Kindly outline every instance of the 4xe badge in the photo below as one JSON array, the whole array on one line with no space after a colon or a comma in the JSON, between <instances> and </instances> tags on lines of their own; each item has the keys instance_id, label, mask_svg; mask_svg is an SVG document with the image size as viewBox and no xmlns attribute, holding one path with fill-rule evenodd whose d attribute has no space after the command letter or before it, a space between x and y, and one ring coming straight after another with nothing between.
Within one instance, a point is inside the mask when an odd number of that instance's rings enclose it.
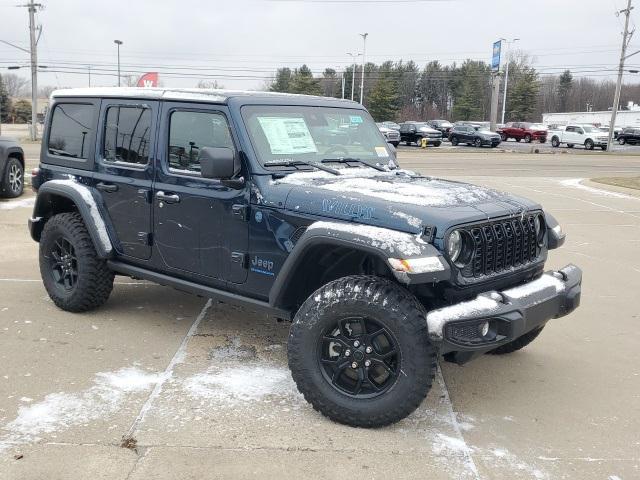
<instances>
[{"instance_id":1,"label":"4xe badge","mask_svg":"<svg viewBox=\"0 0 640 480\"><path fill-rule=\"evenodd\" d=\"M274 266L274 262L269 260L263 259L256 256L251 257L251 265L250 270L253 272L265 275L271 276L275 275L273 271Z\"/></svg>"}]
</instances>

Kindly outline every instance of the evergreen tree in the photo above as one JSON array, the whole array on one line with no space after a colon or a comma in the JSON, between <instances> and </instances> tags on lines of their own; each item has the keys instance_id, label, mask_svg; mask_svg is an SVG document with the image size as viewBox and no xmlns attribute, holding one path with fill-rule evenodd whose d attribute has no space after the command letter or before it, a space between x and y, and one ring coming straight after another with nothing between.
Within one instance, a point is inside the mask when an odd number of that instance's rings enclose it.
<instances>
[{"instance_id":1,"label":"evergreen tree","mask_svg":"<svg viewBox=\"0 0 640 480\"><path fill-rule=\"evenodd\" d=\"M276 75L275 81L270 85L269 91L286 93L289 92L291 82L292 78L292 72L290 68L286 67L277 70Z\"/></svg>"},{"instance_id":2,"label":"evergreen tree","mask_svg":"<svg viewBox=\"0 0 640 480\"><path fill-rule=\"evenodd\" d=\"M381 73L378 80L370 93L367 101L368 109L371 114L376 121L386 121L394 119L399 108L398 101L398 89L397 84L393 77L393 73Z\"/></svg>"},{"instance_id":3,"label":"evergreen tree","mask_svg":"<svg viewBox=\"0 0 640 480\"><path fill-rule=\"evenodd\" d=\"M13 115L15 123L27 123L31 121L31 102L24 100L19 100L15 102L13 109Z\"/></svg>"},{"instance_id":4,"label":"evergreen tree","mask_svg":"<svg viewBox=\"0 0 640 480\"><path fill-rule=\"evenodd\" d=\"M538 93L540 87L535 69L529 67L525 67L509 94L509 99L507 105L509 112L509 119L513 121L524 121L533 120L532 116L536 106Z\"/></svg>"},{"instance_id":5,"label":"evergreen tree","mask_svg":"<svg viewBox=\"0 0 640 480\"><path fill-rule=\"evenodd\" d=\"M483 62L467 60L458 69L454 71L453 86L453 115L456 120L476 120L484 118L485 102L488 79L490 75L487 65Z\"/></svg>"},{"instance_id":6,"label":"evergreen tree","mask_svg":"<svg viewBox=\"0 0 640 480\"><path fill-rule=\"evenodd\" d=\"M4 123L8 122L11 110L12 110L11 100L10 99L8 93L1 76L0 77L0 122L4 122Z\"/></svg>"},{"instance_id":7,"label":"evergreen tree","mask_svg":"<svg viewBox=\"0 0 640 480\"><path fill-rule=\"evenodd\" d=\"M311 95L322 95L322 89L320 85L319 79L314 78L313 74L307 65L303 65L298 69L294 70L289 87L289 93L293 93Z\"/></svg>"},{"instance_id":8,"label":"evergreen tree","mask_svg":"<svg viewBox=\"0 0 640 480\"><path fill-rule=\"evenodd\" d=\"M342 93L341 78L337 76L336 70L331 68L326 68L323 73L323 76L320 82L322 90L322 95L329 97L341 98Z\"/></svg>"},{"instance_id":9,"label":"evergreen tree","mask_svg":"<svg viewBox=\"0 0 640 480\"><path fill-rule=\"evenodd\" d=\"M573 77L570 71L566 69L559 78L558 93L558 106L560 112L566 112L568 109L569 97L571 93L573 86Z\"/></svg>"}]
</instances>

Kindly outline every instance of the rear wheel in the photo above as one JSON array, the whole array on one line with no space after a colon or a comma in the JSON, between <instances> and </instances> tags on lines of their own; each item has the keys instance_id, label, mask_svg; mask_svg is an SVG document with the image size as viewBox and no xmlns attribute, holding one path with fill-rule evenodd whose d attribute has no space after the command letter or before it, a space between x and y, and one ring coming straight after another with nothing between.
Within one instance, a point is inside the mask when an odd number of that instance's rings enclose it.
<instances>
[{"instance_id":1,"label":"rear wheel","mask_svg":"<svg viewBox=\"0 0 640 480\"><path fill-rule=\"evenodd\" d=\"M459 143L458 137L452 136L450 141L453 146L457 146Z\"/></svg>"},{"instance_id":2,"label":"rear wheel","mask_svg":"<svg viewBox=\"0 0 640 480\"><path fill-rule=\"evenodd\" d=\"M10 157L6 165L4 175L1 179L0 188L0 193L7 198L14 198L22 195L24 188L24 170L21 162L16 157Z\"/></svg>"},{"instance_id":3,"label":"rear wheel","mask_svg":"<svg viewBox=\"0 0 640 480\"><path fill-rule=\"evenodd\" d=\"M506 142L508 139L507 135L503 133L499 136L501 136L501 140L502 142Z\"/></svg>"},{"instance_id":4,"label":"rear wheel","mask_svg":"<svg viewBox=\"0 0 640 480\"><path fill-rule=\"evenodd\" d=\"M543 138L539 138L541 139L539 140L541 144L542 144L546 143L547 139L546 137L541 137Z\"/></svg>"},{"instance_id":5,"label":"rear wheel","mask_svg":"<svg viewBox=\"0 0 640 480\"><path fill-rule=\"evenodd\" d=\"M99 259L84 222L79 213L64 213L53 216L45 225L40 241L39 256L40 270L44 285L52 301L61 309L72 312L81 312L97 308L106 302L113 288L114 273L108 269L105 260Z\"/></svg>"},{"instance_id":6,"label":"rear wheel","mask_svg":"<svg viewBox=\"0 0 640 480\"><path fill-rule=\"evenodd\" d=\"M623 137L619 138L618 139L618 143L621 145L625 145L626 141L625 138L621 138Z\"/></svg>"},{"instance_id":7,"label":"rear wheel","mask_svg":"<svg viewBox=\"0 0 640 480\"><path fill-rule=\"evenodd\" d=\"M439 141L436 142L432 145L435 147L439 147L441 144L441 142Z\"/></svg>"},{"instance_id":8,"label":"rear wheel","mask_svg":"<svg viewBox=\"0 0 640 480\"><path fill-rule=\"evenodd\" d=\"M476 138L473 143L475 147L479 147L478 148L482 147L482 140L480 138Z\"/></svg>"},{"instance_id":9,"label":"rear wheel","mask_svg":"<svg viewBox=\"0 0 640 480\"><path fill-rule=\"evenodd\" d=\"M429 339L424 308L413 295L393 282L378 277L350 276L333 281L313 293L300 308L291 327L288 345L289 366L298 389L317 411L337 422L359 427L379 427L402 420L417 408L430 390L435 372L436 358L435 351Z\"/></svg>"},{"instance_id":10,"label":"rear wheel","mask_svg":"<svg viewBox=\"0 0 640 480\"><path fill-rule=\"evenodd\" d=\"M551 144L553 148L558 148L560 146L560 142L558 138L557 137L553 137L551 141Z\"/></svg>"},{"instance_id":11,"label":"rear wheel","mask_svg":"<svg viewBox=\"0 0 640 480\"><path fill-rule=\"evenodd\" d=\"M521 349L528 345L538 337L542 330L543 330L544 326L542 326L529 332L511 342L501 346L487 353L494 355L499 355L512 353Z\"/></svg>"},{"instance_id":12,"label":"rear wheel","mask_svg":"<svg viewBox=\"0 0 640 480\"><path fill-rule=\"evenodd\" d=\"M586 150L594 150L594 143L591 139L587 139L584 145Z\"/></svg>"}]
</instances>

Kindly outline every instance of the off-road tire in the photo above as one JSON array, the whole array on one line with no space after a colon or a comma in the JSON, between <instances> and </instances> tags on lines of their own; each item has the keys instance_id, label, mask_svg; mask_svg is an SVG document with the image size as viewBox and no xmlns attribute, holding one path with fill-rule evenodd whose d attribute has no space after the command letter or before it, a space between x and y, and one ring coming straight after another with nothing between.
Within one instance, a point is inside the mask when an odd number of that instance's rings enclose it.
<instances>
[{"instance_id":1,"label":"off-road tire","mask_svg":"<svg viewBox=\"0 0 640 480\"><path fill-rule=\"evenodd\" d=\"M6 198L15 198L21 196L24 190L24 169L21 162L16 157L9 157L5 167L5 171L0 173L0 195Z\"/></svg>"},{"instance_id":2,"label":"off-road tire","mask_svg":"<svg viewBox=\"0 0 640 480\"><path fill-rule=\"evenodd\" d=\"M320 288L307 299L297 312L290 330L288 345L288 361L291 372L298 389L313 408L334 421L356 427L372 428L385 426L401 420L416 410L430 390L436 369L436 352L429 339L424 308L414 296L402 287L386 279L370 276L347 276L331 282ZM395 338L400 352L400 374L385 392L372 398L354 398L336 389L323 375L318 357L319 339L339 319L353 316L372 318L391 332Z\"/></svg>"},{"instance_id":3,"label":"off-road tire","mask_svg":"<svg viewBox=\"0 0 640 480\"><path fill-rule=\"evenodd\" d=\"M515 340L511 342L501 346L487 353L494 355L500 355L512 353L521 349L525 347L535 340L540 334L544 327L544 325L527 333L523 335Z\"/></svg>"},{"instance_id":4,"label":"off-road tire","mask_svg":"<svg viewBox=\"0 0 640 480\"><path fill-rule=\"evenodd\" d=\"M49 219L45 225L40 240L39 259L41 275L46 289L54 304L65 311L74 312L82 312L94 309L104 304L109 297L113 287L114 274L107 266L106 261L99 259L88 231L79 212L58 214ZM77 261L77 281L71 290L65 290L55 281L51 264L51 251L56 241L63 237L73 247Z\"/></svg>"}]
</instances>

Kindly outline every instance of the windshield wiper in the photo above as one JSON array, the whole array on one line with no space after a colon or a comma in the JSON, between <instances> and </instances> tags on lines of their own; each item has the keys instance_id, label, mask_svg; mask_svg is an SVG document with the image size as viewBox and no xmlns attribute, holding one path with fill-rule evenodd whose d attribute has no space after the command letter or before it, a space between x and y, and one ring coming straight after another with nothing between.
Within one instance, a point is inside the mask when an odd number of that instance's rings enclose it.
<instances>
[{"instance_id":1,"label":"windshield wiper","mask_svg":"<svg viewBox=\"0 0 640 480\"><path fill-rule=\"evenodd\" d=\"M338 158L327 158L320 161L323 163L347 163L356 162L382 172L388 171L382 166L378 164L366 161L359 158L343 157Z\"/></svg>"},{"instance_id":2,"label":"windshield wiper","mask_svg":"<svg viewBox=\"0 0 640 480\"><path fill-rule=\"evenodd\" d=\"M264 162L264 166L268 167L273 166L294 166L305 165L313 167L318 169L335 175L341 174L336 170L316 162L301 160L273 160L271 161Z\"/></svg>"}]
</instances>

